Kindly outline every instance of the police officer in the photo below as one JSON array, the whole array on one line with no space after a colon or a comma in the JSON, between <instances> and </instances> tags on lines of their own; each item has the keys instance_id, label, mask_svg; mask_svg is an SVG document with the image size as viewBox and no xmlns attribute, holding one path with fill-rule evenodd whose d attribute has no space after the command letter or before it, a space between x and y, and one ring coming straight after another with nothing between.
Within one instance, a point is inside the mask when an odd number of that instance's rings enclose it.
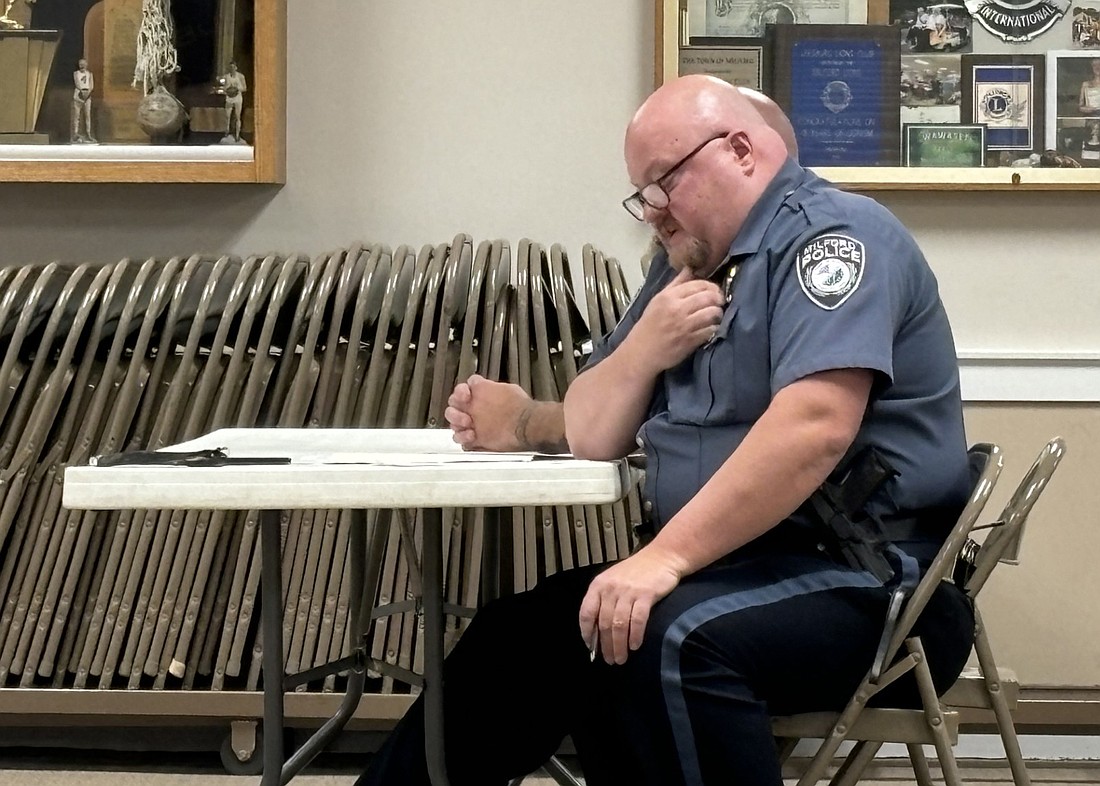
<instances>
[{"instance_id":1,"label":"police officer","mask_svg":"<svg viewBox=\"0 0 1100 786\"><path fill-rule=\"evenodd\" d=\"M909 234L887 211L869 199L839 191L788 159L782 141L736 89L712 77L690 76L665 84L642 105L626 131L627 172L638 190L623 203L633 216L650 224L663 248L630 310L565 394L568 445L579 457L618 458L643 444L648 459L646 493L657 532L649 543L615 565L582 568L550 576L531 591L486 605L460 640L445 667L446 750L451 784L502 784L539 766L569 733L590 784L782 784L769 718L772 714L841 708L870 665L886 617L890 586L823 553L807 500L849 454L873 445L898 473L878 491L869 506L913 560L925 566L966 498L968 484L957 367L951 335L933 275ZM974 619L961 592L945 584L931 601L920 628L938 686L955 679L967 656ZM422 704L416 702L359 783L425 784Z\"/></svg>"}]
</instances>

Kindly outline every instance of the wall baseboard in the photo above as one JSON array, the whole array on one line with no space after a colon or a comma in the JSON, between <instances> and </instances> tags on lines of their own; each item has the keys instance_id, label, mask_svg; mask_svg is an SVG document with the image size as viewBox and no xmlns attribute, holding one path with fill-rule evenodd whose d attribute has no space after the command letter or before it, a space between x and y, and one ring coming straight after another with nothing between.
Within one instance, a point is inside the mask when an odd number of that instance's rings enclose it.
<instances>
[{"instance_id":1,"label":"wall baseboard","mask_svg":"<svg viewBox=\"0 0 1100 786\"><path fill-rule=\"evenodd\" d=\"M959 360L962 395L966 402L1100 402L1100 353L1013 353L959 350Z\"/></svg>"}]
</instances>

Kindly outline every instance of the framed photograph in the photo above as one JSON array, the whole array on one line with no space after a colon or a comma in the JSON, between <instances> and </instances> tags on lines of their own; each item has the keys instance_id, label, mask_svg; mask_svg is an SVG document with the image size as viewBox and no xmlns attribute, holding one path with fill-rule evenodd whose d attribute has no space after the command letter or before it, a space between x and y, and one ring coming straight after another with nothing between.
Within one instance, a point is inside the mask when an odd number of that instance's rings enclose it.
<instances>
[{"instance_id":1,"label":"framed photograph","mask_svg":"<svg viewBox=\"0 0 1100 786\"><path fill-rule=\"evenodd\" d=\"M901 81L900 86L902 122L919 122L958 123L961 97L961 60L958 54L901 54Z\"/></svg>"},{"instance_id":2,"label":"framed photograph","mask_svg":"<svg viewBox=\"0 0 1100 786\"><path fill-rule=\"evenodd\" d=\"M0 22L0 181L187 182L282 182L285 178L285 104L286 0L212 0L202 4L149 0L74 0L30 3L21 0L5 3L10 12Z\"/></svg>"},{"instance_id":3,"label":"framed photograph","mask_svg":"<svg viewBox=\"0 0 1100 786\"><path fill-rule=\"evenodd\" d=\"M986 153L986 126L977 124L905 124L902 131L903 145L903 165L910 167L979 167L984 165Z\"/></svg>"},{"instance_id":4,"label":"framed photograph","mask_svg":"<svg viewBox=\"0 0 1100 786\"><path fill-rule=\"evenodd\" d=\"M889 18L899 28L903 53L943 53L972 51L973 18L962 1L930 4L924 0L889 0Z\"/></svg>"},{"instance_id":5,"label":"framed photograph","mask_svg":"<svg viewBox=\"0 0 1100 786\"><path fill-rule=\"evenodd\" d=\"M1100 4L1094 0L1078 0L1073 3L1071 29L1071 47L1078 49L1100 49Z\"/></svg>"},{"instance_id":6,"label":"framed photograph","mask_svg":"<svg viewBox=\"0 0 1100 786\"><path fill-rule=\"evenodd\" d=\"M1075 160L1083 166L1094 167L1100 165L1100 149L1095 135L1100 127L1100 51L1074 50L1054 50L1047 53L1047 87L1048 95L1046 119L1046 147Z\"/></svg>"},{"instance_id":7,"label":"framed photograph","mask_svg":"<svg viewBox=\"0 0 1100 786\"><path fill-rule=\"evenodd\" d=\"M971 55L962 55L961 123L986 124L986 148L993 159L986 163L998 163L1002 152L1017 158L1040 150L1044 137L1044 85L1045 61L1043 55Z\"/></svg>"},{"instance_id":8,"label":"framed photograph","mask_svg":"<svg viewBox=\"0 0 1100 786\"><path fill-rule=\"evenodd\" d=\"M899 95L900 73L900 45L894 27L883 25L800 25L769 25L768 32L773 51L774 64L772 96L790 117L798 142L801 162L807 166L897 166L900 162L900 110Z\"/></svg>"},{"instance_id":9,"label":"framed photograph","mask_svg":"<svg viewBox=\"0 0 1100 786\"><path fill-rule=\"evenodd\" d=\"M771 61L763 38L696 37L690 40L690 46L680 47L679 56L679 75L708 74L722 79L734 85L752 88L766 93L770 92Z\"/></svg>"},{"instance_id":10,"label":"framed photograph","mask_svg":"<svg viewBox=\"0 0 1100 786\"><path fill-rule=\"evenodd\" d=\"M688 36L742 36L755 37L763 35L767 24L865 24L867 20L867 0L687 0Z\"/></svg>"}]
</instances>

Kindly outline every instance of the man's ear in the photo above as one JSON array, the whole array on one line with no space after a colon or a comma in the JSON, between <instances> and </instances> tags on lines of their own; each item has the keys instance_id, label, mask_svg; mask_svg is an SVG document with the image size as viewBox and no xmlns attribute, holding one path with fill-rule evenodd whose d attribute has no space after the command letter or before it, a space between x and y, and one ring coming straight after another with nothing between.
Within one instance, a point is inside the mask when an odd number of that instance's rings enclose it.
<instances>
[{"instance_id":1,"label":"man's ear","mask_svg":"<svg viewBox=\"0 0 1100 786\"><path fill-rule=\"evenodd\" d=\"M731 134L728 139L731 148L737 156L741 165L745 168L746 173L751 173L755 167L755 150L751 138L743 131L739 131Z\"/></svg>"}]
</instances>

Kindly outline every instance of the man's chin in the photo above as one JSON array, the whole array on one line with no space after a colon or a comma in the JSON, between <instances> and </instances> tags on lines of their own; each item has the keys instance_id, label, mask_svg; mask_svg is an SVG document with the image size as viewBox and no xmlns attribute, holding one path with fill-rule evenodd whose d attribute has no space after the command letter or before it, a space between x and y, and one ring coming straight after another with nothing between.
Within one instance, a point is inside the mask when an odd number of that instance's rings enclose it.
<instances>
[{"instance_id":1,"label":"man's chin","mask_svg":"<svg viewBox=\"0 0 1100 786\"><path fill-rule=\"evenodd\" d=\"M668 255L669 263L674 269L679 270L686 268L698 273L705 270L709 267L709 257L701 245L696 241L682 245L675 242L664 246Z\"/></svg>"}]
</instances>

